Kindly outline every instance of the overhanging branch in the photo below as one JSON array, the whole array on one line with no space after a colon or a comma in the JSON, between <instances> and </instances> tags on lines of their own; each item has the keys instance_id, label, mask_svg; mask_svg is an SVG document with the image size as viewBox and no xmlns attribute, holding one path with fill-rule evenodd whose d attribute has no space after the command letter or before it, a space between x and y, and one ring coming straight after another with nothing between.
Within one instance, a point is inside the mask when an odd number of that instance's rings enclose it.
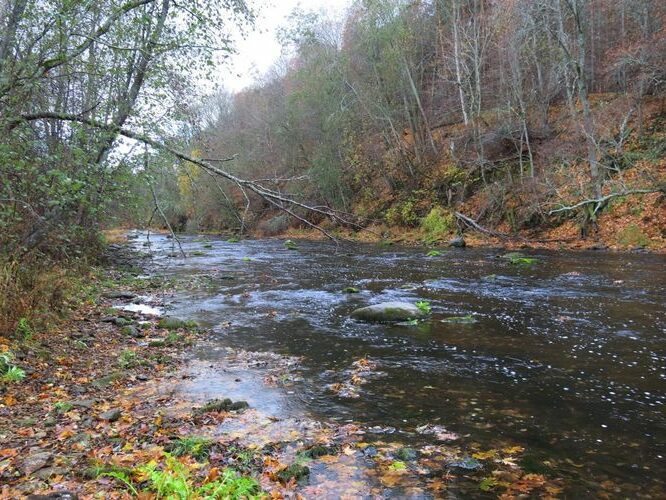
<instances>
[{"instance_id":1,"label":"overhanging branch","mask_svg":"<svg viewBox=\"0 0 666 500\"><path fill-rule=\"evenodd\" d=\"M278 208L304 222L304 219L294 214L293 208L299 208L331 219L336 222L359 229L364 229L361 225L347 219L349 215L326 207L311 206L284 195L274 190L265 187L254 181L241 178L217 167L207 161L193 157L183 152L157 140L122 127L97 121L74 114L47 112L25 114L9 122L9 129L14 128L23 122L29 122L44 119L49 119L79 123L95 128L113 133L141 142L154 148L165 151L181 160L191 162L207 172L217 175L235 184L240 188L251 191ZM332 235L317 225L307 222L311 226L327 237L336 240Z\"/></svg>"}]
</instances>

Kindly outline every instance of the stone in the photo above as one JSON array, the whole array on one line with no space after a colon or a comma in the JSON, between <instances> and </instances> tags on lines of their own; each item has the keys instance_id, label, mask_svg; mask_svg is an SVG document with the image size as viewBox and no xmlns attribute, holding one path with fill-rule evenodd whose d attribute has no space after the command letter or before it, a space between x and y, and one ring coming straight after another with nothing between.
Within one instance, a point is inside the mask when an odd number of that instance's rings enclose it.
<instances>
[{"instance_id":1,"label":"stone","mask_svg":"<svg viewBox=\"0 0 666 500\"><path fill-rule=\"evenodd\" d=\"M462 248L466 247L466 242L463 237L457 237L452 239L448 242L450 247Z\"/></svg>"},{"instance_id":2,"label":"stone","mask_svg":"<svg viewBox=\"0 0 666 500\"><path fill-rule=\"evenodd\" d=\"M111 422L117 421L121 416L123 411L119 408L113 408L109 410L104 412L99 415L99 419L104 420Z\"/></svg>"},{"instance_id":3,"label":"stone","mask_svg":"<svg viewBox=\"0 0 666 500\"><path fill-rule=\"evenodd\" d=\"M49 452L38 452L29 455L24 459L20 469L23 475L31 475L35 472L45 467L50 464L54 457L53 453Z\"/></svg>"},{"instance_id":4,"label":"stone","mask_svg":"<svg viewBox=\"0 0 666 500\"><path fill-rule=\"evenodd\" d=\"M136 294L131 292L125 291L111 291L113 292L108 292L104 294L104 298L105 297L109 299L125 299L129 300L134 299L138 296Z\"/></svg>"},{"instance_id":5,"label":"stone","mask_svg":"<svg viewBox=\"0 0 666 500\"><path fill-rule=\"evenodd\" d=\"M72 407L78 408L91 409L97 401L93 399L88 399L90 400L81 400L71 401L70 403Z\"/></svg>"},{"instance_id":6,"label":"stone","mask_svg":"<svg viewBox=\"0 0 666 500\"><path fill-rule=\"evenodd\" d=\"M138 338L142 337L141 333L139 331L135 326L131 325L127 325L122 328L122 333L125 335L130 336L134 338Z\"/></svg>"},{"instance_id":7,"label":"stone","mask_svg":"<svg viewBox=\"0 0 666 500\"><path fill-rule=\"evenodd\" d=\"M375 322L396 322L405 321L422 318L428 315L426 312L420 309L416 305L405 302L386 302L357 309L351 313L351 317L360 321Z\"/></svg>"},{"instance_id":8,"label":"stone","mask_svg":"<svg viewBox=\"0 0 666 500\"><path fill-rule=\"evenodd\" d=\"M128 325L131 324L131 320L128 319L123 317L115 317L112 322L117 326L119 327L123 327Z\"/></svg>"}]
</instances>

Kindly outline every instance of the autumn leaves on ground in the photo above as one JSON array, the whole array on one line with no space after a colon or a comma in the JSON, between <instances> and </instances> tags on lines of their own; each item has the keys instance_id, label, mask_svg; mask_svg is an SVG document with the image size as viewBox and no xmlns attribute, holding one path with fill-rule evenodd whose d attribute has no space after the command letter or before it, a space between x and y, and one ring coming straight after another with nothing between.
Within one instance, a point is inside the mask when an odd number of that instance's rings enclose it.
<instances>
[{"instance_id":1,"label":"autumn leaves on ground","mask_svg":"<svg viewBox=\"0 0 666 500\"><path fill-rule=\"evenodd\" d=\"M354 424L343 425L262 414L242 400L232 401L223 397L207 401L195 401L175 388L193 378L207 376L205 369L221 372L233 367L262 366L265 385L288 387L299 361L269 354L229 350L225 363L201 369L186 360L194 345L206 343L204 332L196 324L124 310L140 294L150 294L153 306L164 305L177 287L195 285L139 276L141 261L133 259L121 245L111 245L115 261L82 277L86 285L70 291L64 317L34 326L24 319L13 334L1 340L3 379L0 386L0 417L4 423L0 436L1 498L48 498L98 497L111 498L264 498L381 495L384 487L407 494L437 494L458 481L475 491L503 492L509 496L531 493L555 497L561 488L558 479L522 470L517 462L524 449L508 443L504 448L488 450L471 443L463 449L458 443L459 436L438 425L426 425L416 431L430 437L433 444L417 449L373 437L373 431ZM356 391L376 367L363 357L354 363L343 386ZM219 433L219 426L233 420L236 431Z\"/></svg>"}]
</instances>

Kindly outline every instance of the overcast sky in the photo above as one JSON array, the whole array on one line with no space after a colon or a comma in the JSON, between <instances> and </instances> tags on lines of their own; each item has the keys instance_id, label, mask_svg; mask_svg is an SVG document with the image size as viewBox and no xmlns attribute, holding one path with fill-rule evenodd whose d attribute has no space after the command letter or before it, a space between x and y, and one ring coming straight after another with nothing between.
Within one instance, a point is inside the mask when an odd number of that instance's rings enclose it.
<instances>
[{"instance_id":1,"label":"overcast sky","mask_svg":"<svg viewBox=\"0 0 666 500\"><path fill-rule=\"evenodd\" d=\"M311 10L318 11L323 9L331 14L340 16L353 0L252 0L258 15L255 30L246 34L246 38L238 41L236 45L238 54L232 57L231 65L226 65L222 70L222 78L224 86L231 91L238 91L252 84L257 77L266 72L279 57L281 52L281 48L277 40L277 29L286 24L287 18L294 9L299 6L304 10Z\"/></svg>"}]
</instances>

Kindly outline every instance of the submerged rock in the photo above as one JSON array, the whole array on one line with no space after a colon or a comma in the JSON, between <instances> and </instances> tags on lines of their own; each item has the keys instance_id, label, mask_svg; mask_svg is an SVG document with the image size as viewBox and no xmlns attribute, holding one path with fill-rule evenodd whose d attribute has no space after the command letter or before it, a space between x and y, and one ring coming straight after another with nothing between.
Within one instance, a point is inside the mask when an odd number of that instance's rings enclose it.
<instances>
[{"instance_id":1,"label":"submerged rock","mask_svg":"<svg viewBox=\"0 0 666 500\"><path fill-rule=\"evenodd\" d=\"M426 312L415 305L407 302L386 302L361 308L352 312L351 317L360 321L377 322L396 322L405 321L422 318L428 315Z\"/></svg>"}]
</instances>

